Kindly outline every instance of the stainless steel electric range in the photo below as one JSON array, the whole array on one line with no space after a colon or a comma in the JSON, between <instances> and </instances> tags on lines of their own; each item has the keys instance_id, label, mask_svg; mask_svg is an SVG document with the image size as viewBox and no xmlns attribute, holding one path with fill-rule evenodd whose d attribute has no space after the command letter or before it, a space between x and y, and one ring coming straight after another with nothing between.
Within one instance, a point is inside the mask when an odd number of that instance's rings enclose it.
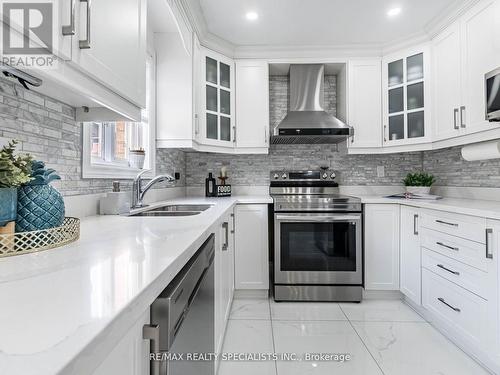
<instances>
[{"instance_id":1,"label":"stainless steel electric range","mask_svg":"<svg viewBox=\"0 0 500 375\"><path fill-rule=\"evenodd\" d=\"M335 173L326 169L309 171L271 171L270 193L274 201L274 300L281 301L361 301L363 276L362 263L362 206L359 198L339 195L338 184L334 181Z\"/></svg>"}]
</instances>

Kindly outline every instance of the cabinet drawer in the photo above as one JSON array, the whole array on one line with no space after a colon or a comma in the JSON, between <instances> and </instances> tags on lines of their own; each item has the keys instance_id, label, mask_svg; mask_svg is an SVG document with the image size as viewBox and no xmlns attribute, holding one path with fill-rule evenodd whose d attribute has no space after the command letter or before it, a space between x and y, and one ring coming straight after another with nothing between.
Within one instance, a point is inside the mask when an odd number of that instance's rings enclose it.
<instances>
[{"instance_id":1,"label":"cabinet drawer","mask_svg":"<svg viewBox=\"0 0 500 375\"><path fill-rule=\"evenodd\" d=\"M422 210L420 225L422 227L438 231L484 244L486 241L486 219L478 217L444 212L431 210Z\"/></svg>"},{"instance_id":2,"label":"cabinet drawer","mask_svg":"<svg viewBox=\"0 0 500 375\"><path fill-rule=\"evenodd\" d=\"M476 242L470 241L447 234L423 228L421 231L421 246L439 253L456 260L464 263L467 265L475 267L484 271L488 271L488 263L493 260L486 258L486 245Z\"/></svg>"},{"instance_id":3,"label":"cabinet drawer","mask_svg":"<svg viewBox=\"0 0 500 375\"><path fill-rule=\"evenodd\" d=\"M422 303L425 308L431 312L434 317L434 323L443 324L453 331L452 334L460 336L464 340L473 345L479 347L483 347L489 342L488 323L488 305L487 301L432 272L424 268L422 270Z\"/></svg>"},{"instance_id":4,"label":"cabinet drawer","mask_svg":"<svg viewBox=\"0 0 500 375\"><path fill-rule=\"evenodd\" d=\"M453 282L466 289L488 300L488 273L469 266L430 250L424 248L422 251L422 266L448 280Z\"/></svg>"}]
</instances>

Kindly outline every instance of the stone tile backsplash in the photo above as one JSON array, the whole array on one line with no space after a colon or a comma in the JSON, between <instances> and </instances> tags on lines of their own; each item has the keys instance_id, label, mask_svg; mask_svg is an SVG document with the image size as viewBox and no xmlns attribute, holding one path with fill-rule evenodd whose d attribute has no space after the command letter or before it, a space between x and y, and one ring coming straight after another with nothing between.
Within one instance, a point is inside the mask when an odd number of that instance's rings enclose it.
<instances>
[{"instance_id":1,"label":"stone tile backsplash","mask_svg":"<svg viewBox=\"0 0 500 375\"><path fill-rule=\"evenodd\" d=\"M112 180L100 179L81 179L82 128L81 123L75 121L75 108L34 92L29 91L7 79L1 78L0 83L0 137L11 139L17 139L22 142L20 150L32 154L35 158L45 161L49 167L54 169L61 175L61 181L54 182L54 186L58 188L64 196L98 193L110 191L112 187ZM179 171L182 177L176 186L185 186L185 159L184 152L176 150L163 150L157 150L156 157L157 173ZM129 189L131 184L129 180L122 180L123 190Z\"/></svg>"}]
</instances>

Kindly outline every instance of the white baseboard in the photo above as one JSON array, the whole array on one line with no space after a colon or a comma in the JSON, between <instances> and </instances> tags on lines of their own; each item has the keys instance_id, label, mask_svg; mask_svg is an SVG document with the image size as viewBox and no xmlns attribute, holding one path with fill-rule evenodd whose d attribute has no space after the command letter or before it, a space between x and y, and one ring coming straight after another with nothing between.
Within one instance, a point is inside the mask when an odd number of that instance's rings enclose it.
<instances>
[{"instance_id":1,"label":"white baseboard","mask_svg":"<svg viewBox=\"0 0 500 375\"><path fill-rule=\"evenodd\" d=\"M235 290L234 293L234 299L267 299L269 296L269 290Z\"/></svg>"},{"instance_id":2,"label":"white baseboard","mask_svg":"<svg viewBox=\"0 0 500 375\"><path fill-rule=\"evenodd\" d=\"M404 297L400 291L384 290L367 290L363 289L363 299L370 300L400 300Z\"/></svg>"}]
</instances>

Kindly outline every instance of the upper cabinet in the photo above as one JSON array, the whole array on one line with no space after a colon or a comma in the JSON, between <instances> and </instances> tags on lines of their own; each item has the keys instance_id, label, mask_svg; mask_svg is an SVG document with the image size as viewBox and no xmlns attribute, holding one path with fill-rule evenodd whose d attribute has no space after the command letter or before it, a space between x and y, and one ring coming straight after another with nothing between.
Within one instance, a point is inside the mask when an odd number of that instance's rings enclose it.
<instances>
[{"instance_id":1,"label":"upper cabinet","mask_svg":"<svg viewBox=\"0 0 500 375\"><path fill-rule=\"evenodd\" d=\"M354 136L348 141L349 151L366 148L380 148L382 145L382 109L381 86L381 59L373 60L356 60L348 62L348 124L354 128Z\"/></svg>"},{"instance_id":2,"label":"upper cabinet","mask_svg":"<svg viewBox=\"0 0 500 375\"><path fill-rule=\"evenodd\" d=\"M77 28L76 37L72 37L73 50L71 61L76 64L79 68L106 86L110 87L124 97L140 107L145 107L146 41L146 23L147 13L146 0L122 0L118 3L113 0L100 0L95 2L77 2L78 5L83 4L87 6L76 6Z\"/></svg>"},{"instance_id":3,"label":"upper cabinet","mask_svg":"<svg viewBox=\"0 0 500 375\"><path fill-rule=\"evenodd\" d=\"M235 98L234 61L222 55L202 47L201 78L201 109L199 113L199 129L200 133L199 142L208 146L215 146L221 148L234 148L236 128L235 127Z\"/></svg>"},{"instance_id":4,"label":"upper cabinet","mask_svg":"<svg viewBox=\"0 0 500 375\"><path fill-rule=\"evenodd\" d=\"M487 122L485 115L485 97L484 74L500 66L500 9L497 1L487 0L478 3L474 6L457 21L445 30L433 40L434 94L434 141L440 141L493 129L499 124Z\"/></svg>"},{"instance_id":5,"label":"upper cabinet","mask_svg":"<svg viewBox=\"0 0 500 375\"><path fill-rule=\"evenodd\" d=\"M252 60L236 60L236 139L236 153L268 153L270 136L269 131L269 66L267 61L250 59Z\"/></svg>"},{"instance_id":6,"label":"upper cabinet","mask_svg":"<svg viewBox=\"0 0 500 375\"><path fill-rule=\"evenodd\" d=\"M382 63L382 83L384 130L384 146L397 146L429 142L430 124L430 52L428 46L423 46L385 56Z\"/></svg>"}]
</instances>

